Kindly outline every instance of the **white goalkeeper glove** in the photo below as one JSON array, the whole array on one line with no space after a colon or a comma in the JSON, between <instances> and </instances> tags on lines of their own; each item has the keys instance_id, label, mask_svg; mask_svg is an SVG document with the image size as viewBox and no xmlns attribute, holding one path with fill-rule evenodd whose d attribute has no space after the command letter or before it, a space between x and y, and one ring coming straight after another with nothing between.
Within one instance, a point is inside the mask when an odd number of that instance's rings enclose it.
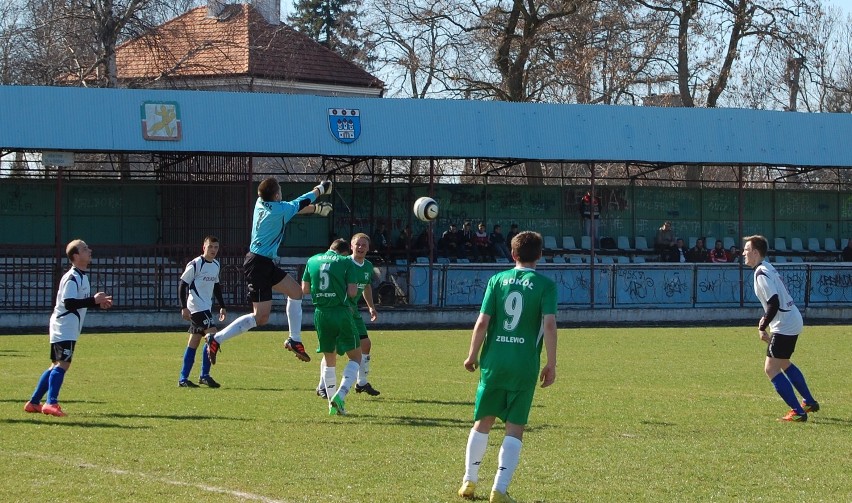
<instances>
[{"instance_id":1,"label":"white goalkeeper glove","mask_svg":"<svg viewBox=\"0 0 852 503\"><path fill-rule=\"evenodd\" d=\"M321 216L325 217L329 215L332 211L332 204L327 202L321 202L319 203L315 203L315 214Z\"/></svg>"},{"instance_id":2,"label":"white goalkeeper glove","mask_svg":"<svg viewBox=\"0 0 852 503\"><path fill-rule=\"evenodd\" d=\"M314 189L318 191L320 197L325 194L330 194L332 190L332 184L331 180L325 180L318 185Z\"/></svg>"}]
</instances>

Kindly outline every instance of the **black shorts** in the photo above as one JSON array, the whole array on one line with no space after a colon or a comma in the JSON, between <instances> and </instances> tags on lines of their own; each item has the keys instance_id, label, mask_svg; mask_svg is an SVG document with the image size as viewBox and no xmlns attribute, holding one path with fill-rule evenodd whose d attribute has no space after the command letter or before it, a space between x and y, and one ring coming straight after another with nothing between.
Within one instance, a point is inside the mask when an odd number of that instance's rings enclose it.
<instances>
[{"instance_id":1,"label":"black shorts","mask_svg":"<svg viewBox=\"0 0 852 503\"><path fill-rule=\"evenodd\" d=\"M246 256L244 263L244 272L249 292L248 295L251 302L262 302L272 300L272 287L282 281L288 275L285 271L281 269L274 263L272 259L249 252Z\"/></svg>"},{"instance_id":2,"label":"black shorts","mask_svg":"<svg viewBox=\"0 0 852 503\"><path fill-rule=\"evenodd\" d=\"M77 341L61 341L50 344L50 356L51 362L64 362L71 363L76 342Z\"/></svg>"},{"instance_id":3,"label":"black shorts","mask_svg":"<svg viewBox=\"0 0 852 503\"><path fill-rule=\"evenodd\" d=\"M798 335L792 335L792 336L772 333L767 349L766 356L779 359L790 359L795 349L798 337Z\"/></svg>"},{"instance_id":4,"label":"black shorts","mask_svg":"<svg viewBox=\"0 0 852 503\"><path fill-rule=\"evenodd\" d=\"M206 310L204 311L196 312L191 314L191 325L189 329L189 333L194 334L199 333L204 334L207 329L215 327L215 322L211 310Z\"/></svg>"}]
</instances>

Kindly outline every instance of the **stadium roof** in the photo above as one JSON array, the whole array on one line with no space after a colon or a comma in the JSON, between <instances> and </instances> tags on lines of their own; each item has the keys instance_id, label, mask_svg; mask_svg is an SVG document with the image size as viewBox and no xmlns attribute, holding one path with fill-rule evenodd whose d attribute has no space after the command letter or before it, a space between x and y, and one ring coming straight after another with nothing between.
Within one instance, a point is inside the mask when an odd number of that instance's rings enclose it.
<instances>
[{"instance_id":1,"label":"stadium roof","mask_svg":"<svg viewBox=\"0 0 852 503\"><path fill-rule=\"evenodd\" d=\"M351 158L465 158L583 162L622 161L667 164L741 164L830 167L852 167L852 115L802 113L728 109L666 108L621 106L538 104L476 101L357 98L227 92L0 86L0 149L93 152L150 152L239 154L283 156L321 156ZM180 122L178 139L145 139L143 104L170 104ZM329 118L331 110L357 110L360 130L356 140L346 144L334 136Z\"/></svg>"}]
</instances>

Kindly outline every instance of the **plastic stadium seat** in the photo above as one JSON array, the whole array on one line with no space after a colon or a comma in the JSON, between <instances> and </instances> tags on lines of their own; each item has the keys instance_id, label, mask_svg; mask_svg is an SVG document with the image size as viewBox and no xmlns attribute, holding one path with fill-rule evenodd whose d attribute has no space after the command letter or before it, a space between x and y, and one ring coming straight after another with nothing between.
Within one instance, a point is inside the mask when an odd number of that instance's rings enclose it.
<instances>
[{"instance_id":1,"label":"plastic stadium seat","mask_svg":"<svg viewBox=\"0 0 852 503\"><path fill-rule=\"evenodd\" d=\"M450 262L449 258L445 257L439 257L436 259L436 263L439 264L449 264Z\"/></svg>"},{"instance_id":2,"label":"plastic stadium seat","mask_svg":"<svg viewBox=\"0 0 852 503\"><path fill-rule=\"evenodd\" d=\"M601 256L600 262L603 264L614 264L614 260L612 256L603 256L602 258Z\"/></svg>"},{"instance_id":3,"label":"plastic stadium seat","mask_svg":"<svg viewBox=\"0 0 852 503\"><path fill-rule=\"evenodd\" d=\"M429 263L429 259L428 257L420 256L416 258L416 262L419 264L427 264Z\"/></svg>"},{"instance_id":4,"label":"plastic stadium seat","mask_svg":"<svg viewBox=\"0 0 852 503\"><path fill-rule=\"evenodd\" d=\"M562 239L562 248L566 250L577 250L577 247L573 236L563 236Z\"/></svg>"},{"instance_id":5,"label":"plastic stadium seat","mask_svg":"<svg viewBox=\"0 0 852 503\"><path fill-rule=\"evenodd\" d=\"M633 263L644 263L646 262L645 257L641 256L634 256L633 259Z\"/></svg>"},{"instance_id":6,"label":"plastic stadium seat","mask_svg":"<svg viewBox=\"0 0 852 503\"><path fill-rule=\"evenodd\" d=\"M724 237L723 240L723 245L725 250L729 250L732 246L735 246L735 242L733 237Z\"/></svg>"},{"instance_id":7,"label":"plastic stadium seat","mask_svg":"<svg viewBox=\"0 0 852 503\"><path fill-rule=\"evenodd\" d=\"M775 238L774 241L774 250L779 251L787 251L787 248L785 238Z\"/></svg>"},{"instance_id":8,"label":"plastic stadium seat","mask_svg":"<svg viewBox=\"0 0 852 503\"><path fill-rule=\"evenodd\" d=\"M833 238L825 238L825 243L824 250L830 252L834 252L838 251L838 250L835 239Z\"/></svg>"},{"instance_id":9,"label":"plastic stadium seat","mask_svg":"<svg viewBox=\"0 0 852 503\"><path fill-rule=\"evenodd\" d=\"M563 256L559 255L554 255L552 258L552 263L557 264L562 264L566 263L566 262Z\"/></svg>"},{"instance_id":10,"label":"plastic stadium seat","mask_svg":"<svg viewBox=\"0 0 852 503\"><path fill-rule=\"evenodd\" d=\"M841 250L845 248L847 248L846 247L848 243L848 238L841 238L841 243L840 248Z\"/></svg>"},{"instance_id":11,"label":"plastic stadium seat","mask_svg":"<svg viewBox=\"0 0 852 503\"><path fill-rule=\"evenodd\" d=\"M396 263L397 266L404 267L408 266L408 261L405 259L396 259L395 263Z\"/></svg>"},{"instance_id":12,"label":"plastic stadium seat","mask_svg":"<svg viewBox=\"0 0 852 503\"><path fill-rule=\"evenodd\" d=\"M617 256L616 258L616 262L619 264L626 264L630 263L630 261L629 257L625 256Z\"/></svg>"},{"instance_id":13,"label":"plastic stadium seat","mask_svg":"<svg viewBox=\"0 0 852 503\"><path fill-rule=\"evenodd\" d=\"M469 259L465 258L460 258L456 260L456 263L461 264L468 264L470 263Z\"/></svg>"},{"instance_id":14,"label":"plastic stadium seat","mask_svg":"<svg viewBox=\"0 0 852 503\"><path fill-rule=\"evenodd\" d=\"M692 248L695 247L698 238L691 235L688 239L688 248ZM706 243L705 246L706 248Z\"/></svg>"},{"instance_id":15,"label":"plastic stadium seat","mask_svg":"<svg viewBox=\"0 0 852 503\"><path fill-rule=\"evenodd\" d=\"M635 239L635 249L643 251L648 251L652 249L648 246L646 238L643 236L636 236Z\"/></svg>"},{"instance_id":16,"label":"plastic stadium seat","mask_svg":"<svg viewBox=\"0 0 852 503\"><path fill-rule=\"evenodd\" d=\"M618 236L617 239L617 248L620 250L631 251L632 249L630 246L629 238L626 236Z\"/></svg>"},{"instance_id":17,"label":"plastic stadium seat","mask_svg":"<svg viewBox=\"0 0 852 503\"><path fill-rule=\"evenodd\" d=\"M583 261L580 255L570 255L568 259L569 263L574 264L581 264Z\"/></svg>"},{"instance_id":18,"label":"plastic stadium seat","mask_svg":"<svg viewBox=\"0 0 852 503\"><path fill-rule=\"evenodd\" d=\"M777 263L786 263L787 261L786 257L782 256L776 256L774 262Z\"/></svg>"},{"instance_id":19,"label":"plastic stadium seat","mask_svg":"<svg viewBox=\"0 0 852 503\"><path fill-rule=\"evenodd\" d=\"M804 252L803 243L801 239L802 238L793 237L795 238L791 238L791 244L790 248L792 251L799 252Z\"/></svg>"},{"instance_id":20,"label":"plastic stadium seat","mask_svg":"<svg viewBox=\"0 0 852 503\"><path fill-rule=\"evenodd\" d=\"M819 252L823 251L820 245L819 239L817 238L808 238L808 245L807 247L809 251L815 252Z\"/></svg>"},{"instance_id":21,"label":"plastic stadium seat","mask_svg":"<svg viewBox=\"0 0 852 503\"><path fill-rule=\"evenodd\" d=\"M592 246L591 236L582 236L581 239L581 249L586 250L591 250Z\"/></svg>"},{"instance_id":22,"label":"plastic stadium seat","mask_svg":"<svg viewBox=\"0 0 852 503\"><path fill-rule=\"evenodd\" d=\"M558 248L557 242L555 236L543 236L543 248L546 250L557 250Z\"/></svg>"},{"instance_id":23,"label":"plastic stadium seat","mask_svg":"<svg viewBox=\"0 0 852 503\"><path fill-rule=\"evenodd\" d=\"M497 257L495 260L496 263L510 263L510 262L507 258L503 257Z\"/></svg>"},{"instance_id":24,"label":"plastic stadium seat","mask_svg":"<svg viewBox=\"0 0 852 503\"><path fill-rule=\"evenodd\" d=\"M804 261L803 257L799 256L795 256L791 258L791 262L796 263L803 263Z\"/></svg>"},{"instance_id":25,"label":"plastic stadium seat","mask_svg":"<svg viewBox=\"0 0 852 503\"><path fill-rule=\"evenodd\" d=\"M587 264L591 263L592 259L591 255L583 255L582 258L583 262ZM599 263L600 261L599 257L596 256L594 261L595 263Z\"/></svg>"}]
</instances>

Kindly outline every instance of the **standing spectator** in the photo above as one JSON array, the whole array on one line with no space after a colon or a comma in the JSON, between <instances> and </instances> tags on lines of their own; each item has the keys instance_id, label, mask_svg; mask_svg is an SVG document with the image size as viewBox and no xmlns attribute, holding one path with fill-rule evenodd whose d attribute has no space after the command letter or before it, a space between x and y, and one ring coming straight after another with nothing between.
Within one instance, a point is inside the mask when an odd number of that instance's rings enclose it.
<instances>
[{"instance_id":1,"label":"standing spectator","mask_svg":"<svg viewBox=\"0 0 852 503\"><path fill-rule=\"evenodd\" d=\"M90 284L88 274L88 269L92 259L92 251L84 241L76 239L66 245L66 255L73 266L61 277L54 308L49 325L51 365L42 374L30 399L25 405L24 410L30 413L41 413L58 417L67 416L57 401L66 374L71 364L76 343L80 335L88 308L97 307L108 310L112 305L112 298L102 291L90 296ZM46 402L42 407L41 400L47 394Z\"/></svg>"},{"instance_id":2,"label":"standing spectator","mask_svg":"<svg viewBox=\"0 0 852 503\"><path fill-rule=\"evenodd\" d=\"M493 226L493 232L490 234L489 239L490 243L496 257L503 258L508 260L511 259L511 254L506 244L506 241L501 230L501 225L497 224Z\"/></svg>"},{"instance_id":3,"label":"standing spectator","mask_svg":"<svg viewBox=\"0 0 852 503\"><path fill-rule=\"evenodd\" d=\"M314 318L318 341L318 350L323 353L324 372L323 383L326 396L329 397L329 415L346 415L345 398L356 381L361 361L361 352L352 322L352 310L348 300L357 297L357 274L352 260L347 256L349 245L344 239L336 239L326 252L315 255L308 259L302 279L302 294L310 294L315 307ZM346 353L349 360L343 371L342 383L337 388L336 357Z\"/></svg>"},{"instance_id":4,"label":"standing spectator","mask_svg":"<svg viewBox=\"0 0 852 503\"><path fill-rule=\"evenodd\" d=\"M463 224L460 240L459 254L459 258L467 258L475 256L474 236L475 234L471 227L470 221L466 220Z\"/></svg>"},{"instance_id":5,"label":"standing spectator","mask_svg":"<svg viewBox=\"0 0 852 503\"><path fill-rule=\"evenodd\" d=\"M510 231L508 233L506 237L506 241L509 247L511 245L512 240L519 232L518 224L514 223L512 223L510 227Z\"/></svg>"},{"instance_id":6,"label":"standing spectator","mask_svg":"<svg viewBox=\"0 0 852 503\"><path fill-rule=\"evenodd\" d=\"M599 231L601 200L597 195L593 196L592 191L587 191L580 203L580 212L583 219L585 235L590 236L595 244L600 238Z\"/></svg>"},{"instance_id":7,"label":"standing spectator","mask_svg":"<svg viewBox=\"0 0 852 503\"><path fill-rule=\"evenodd\" d=\"M756 235L745 238L745 245L742 253L745 264L754 269L753 285L755 294L761 303L765 312L759 321L758 329L760 340L768 344L764 368L766 374L780 396L791 409L781 420L793 422L805 422L808 418L808 413L819 411L820 407L810 392L803 374L790 360L795 349L799 335L803 328L803 318L785 286L779 273L766 259L768 244L763 236ZM803 399L800 405L796 396L797 390ZM771 334L766 331L770 328Z\"/></svg>"},{"instance_id":8,"label":"standing spectator","mask_svg":"<svg viewBox=\"0 0 852 503\"><path fill-rule=\"evenodd\" d=\"M250 246L244 262L244 273L253 308L252 313L240 316L218 333L207 335L207 350L211 363L215 365L220 344L251 329L268 323L271 312L273 291L288 295L286 311L290 334L284 345L285 349L293 352L298 359L306 362L311 361L301 340L302 294L299 284L274 262L283 239L287 223L297 214L315 214L325 217L332 212L332 204L325 202L313 203L320 195L332 193L332 182L328 180L321 183L308 192L291 201L283 202L280 184L275 178L267 178L258 185L258 196L254 208Z\"/></svg>"},{"instance_id":9,"label":"standing spectator","mask_svg":"<svg viewBox=\"0 0 852 503\"><path fill-rule=\"evenodd\" d=\"M694 247L691 248L688 253L688 258L690 262L697 263L704 263L709 262L709 252L705 246L705 242L704 238L698 238Z\"/></svg>"},{"instance_id":10,"label":"standing spectator","mask_svg":"<svg viewBox=\"0 0 852 503\"><path fill-rule=\"evenodd\" d=\"M480 312L473 330L468 354L463 364L467 371L473 372L480 367L480 379L474 409L474 423L467 440L463 481L457 494L473 500L481 463L488 445L488 436L498 416L505 425L505 434L498 457L498 465L489 501L498 503L515 502L507 494L507 488L519 463L525 426L528 421L537 382L544 388L556 382L557 334L555 314L557 306L556 286L553 280L535 270L542 253L542 236L534 232L522 232L512 240L511 245L515 268L495 274L488 282ZM542 343L546 352L546 365L540 370Z\"/></svg>"},{"instance_id":11,"label":"standing spectator","mask_svg":"<svg viewBox=\"0 0 852 503\"><path fill-rule=\"evenodd\" d=\"M480 222L474 235L474 245L477 257L476 260L480 262L494 261L494 254L484 222Z\"/></svg>"},{"instance_id":12,"label":"standing spectator","mask_svg":"<svg viewBox=\"0 0 852 503\"><path fill-rule=\"evenodd\" d=\"M453 223L449 225L449 229L442 234L439 244L439 251L446 257L457 257L459 252L460 240L461 237L456 225Z\"/></svg>"},{"instance_id":13,"label":"standing spectator","mask_svg":"<svg viewBox=\"0 0 852 503\"><path fill-rule=\"evenodd\" d=\"M219 249L218 237L206 236L203 243L203 253L188 263L180 279L179 290L179 297L181 305L181 315L183 319L191 322L189 330L189 339L183 355L183 363L178 382L179 387L195 388L199 386L189 380L198 347L202 338L209 334L215 334L217 330L215 320L212 313L212 300L214 296L219 305L218 320L223 322L227 314L219 280L220 264L216 259ZM202 353L202 362L199 383L212 388L219 388L220 384L209 375L211 365L205 344Z\"/></svg>"},{"instance_id":14,"label":"standing spectator","mask_svg":"<svg viewBox=\"0 0 852 503\"><path fill-rule=\"evenodd\" d=\"M668 261L670 256L671 251L676 242L673 228L670 221L665 221L660 228L656 231L654 246L655 250L659 255L661 261Z\"/></svg>"},{"instance_id":15,"label":"standing spectator","mask_svg":"<svg viewBox=\"0 0 852 503\"><path fill-rule=\"evenodd\" d=\"M723 249L723 242L720 240L716 240L714 248L709 253L710 261L714 263L726 263L729 261L727 252Z\"/></svg>"},{"instance_id":16,"label":"standing spectator","mask_svg":"<svg viewBox=\"0 0 852 503\"><path fill-rule=\"evenodd\" d=\"M847 244L843 249L841 254L841 258L843 262L852 262L852 238L850 238L847 243Z\"/></svg>"},{"instance_id":17,"label":"standing spectator","mask_svg":"<svg viewBox=\"0 0 852 503\"><path fill-rule=\"evenodd\" d=\"M386 227L385 222L380 222L373 234L371 240L373 246L373 250L382 258L386 260L390 245L390 241Z\"/></svg>"},{"instance_id":18,"label":"standing spectator","mask_svg":"<svg viewBox=\"0 0 852 503\"><path fill-rule=\"evenodd\" d=\"M685 263L687 262L687 254L688 252L685 246L684 240L682 238L678 238L675 245L672 249L670 255L670 262Z\"/></svg>"}]
</instances>

